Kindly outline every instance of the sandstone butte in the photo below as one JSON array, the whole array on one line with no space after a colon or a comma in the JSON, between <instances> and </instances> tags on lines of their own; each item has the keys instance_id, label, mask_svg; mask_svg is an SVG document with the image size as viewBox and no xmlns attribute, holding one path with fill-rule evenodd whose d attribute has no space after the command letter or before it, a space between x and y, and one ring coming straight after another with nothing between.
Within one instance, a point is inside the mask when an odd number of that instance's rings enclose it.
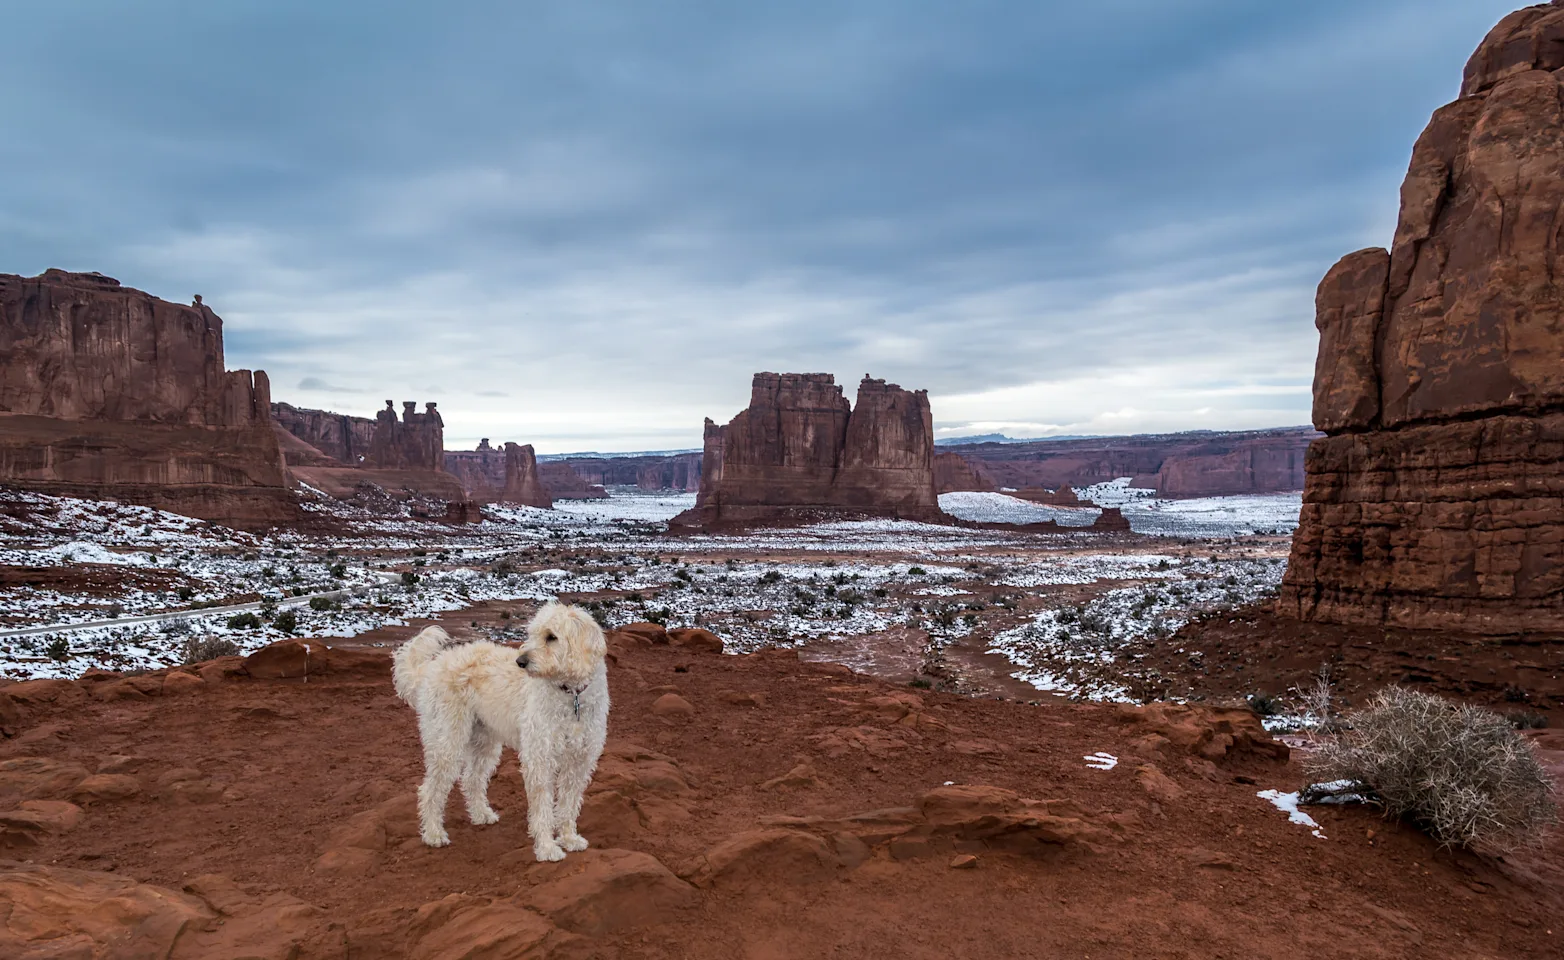
<instances>
[{"instance_id":1,"label":"sandstone butte","mask_svg":"<svg viewBox=\"0 0 1564 960\"><path fill-rule=\"evenodd\" d=\"M270 410L275 432L289 469L296 478L334 497L349 497L364 483L372 483L395 495L421 495L458 503L468 500L461 481L447 470L443 439L443 421L434 402L426 403L424 413L418 413L414 401L405 401L399 418L390 399L373 420L327 411L297 408L285 403L271 404Z\"/></svg>"},{"instance_id":2,"label":"sandstone butte","mask_svg":"<svg viewBox=\"0 0 1564 960\"><path fill-rule=\"evenodd\" d=\"M584 499L603 499L609 496L601 484L590 481L576 472L568 462L561 460L555 460L539 464L538 471L542 483L552 498L577 500Z\"/></svg>"},{"instance_id":3,"label":"sandstone butte","mask_svg":"<svg viewBox=\"0 0 1564 960\"><path fill-rule=\"evenodd\" d=\"M563 463L587 483L603 486L610 485L632 485L644 490L672 490L690 492L698 492L701 473L702 454L697 452L685 452L632 456L581 456L565 458L556 462Z\"/></svg>"},{"instance_id":4,"label":"sandstone butte","mask_svg":"<svg viewBox=\"0 0 1564 960\"><path fill-rule=\"evenodd\" d=\"M252 530L297 521L299 513L269 416L269 382L264 371L224 370L221 318L197 299L190 307L170 303L96 273L72 273L54 269L32 278L0 274L0 481L11 486L52 494L139 503Z\"/></svg>"},{"instance_id":5,"label":"sandstone butte","mask_svg":"<svg viewBox=\"0 0 1564 960\"><path fill-rule=\"evenodd\" d=\"M458 478L468 493L469 498L479 503L510 503L545 508L552 508L552 498L541 481L533 446L506 442L501 450L494 449L485 437L474 451L447 451L444 455L445 470Z\"/></svg>"},{"instance_id":6,"label":"sandstone butte","mask_svg":"<svg viewBox=\"0 0 1564 960\"><path fill-rule=\"evenodd\" d=\"M926 391L911 391L866 376L859 386L856 410L851 407L831 374L755 374L750 405L724 427L706 420L702 473L696 506L673 520L675 526L700 527L769 522L832 512L943 521L935 489L932 419Z\"/></svg>"},{"instance_id":7,"label":"sandstone butte","mask_svg":"<svg viewBox=\"0 0 1564 960\"><path fill-rule=\"evenodd\" d=\"M1460 630L1493 635L1564 630L1564 318L1564 260L1557 242L1564 217L1564 9L1558 2L1525 8L1502 19L1467 62L1459 99L1437 110L1414 147L1392 246L1349 253L1324 276L1315 299L1320 342L1314 382L1313 422L1328 435L1309 447L1303 510L1278 608L1302 620Z\"/></svg>"}]
</instances>

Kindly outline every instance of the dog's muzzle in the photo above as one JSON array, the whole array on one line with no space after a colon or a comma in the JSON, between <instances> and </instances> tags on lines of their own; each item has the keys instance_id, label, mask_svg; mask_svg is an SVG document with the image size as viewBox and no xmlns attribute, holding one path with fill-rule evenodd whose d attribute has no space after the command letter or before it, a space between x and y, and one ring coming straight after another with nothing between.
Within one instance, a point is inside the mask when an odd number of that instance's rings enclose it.
<instances>
[{"instance_id":1,"label":"dog's muzzle","mask_svg":"<svg viewBox=\"0 0 1564 960\"><path fill-rule=\"evenodd\" d=\"M528 669L530 661L526 654L522 654L515 660L518 667L524 670Z\"/></svg>"}]
</instances>

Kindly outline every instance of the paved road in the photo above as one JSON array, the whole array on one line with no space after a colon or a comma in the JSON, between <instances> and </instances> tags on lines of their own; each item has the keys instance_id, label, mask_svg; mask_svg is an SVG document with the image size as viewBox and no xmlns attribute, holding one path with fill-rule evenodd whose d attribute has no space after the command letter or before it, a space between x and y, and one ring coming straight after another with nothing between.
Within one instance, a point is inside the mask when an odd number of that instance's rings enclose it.
<instances>
[{"instance_id":1,"label":"paved road","mask_svg":"<svg viewBox=\"0 0 1564 960\"><path fill-rule=\"evenodd\" d=\"M260 610L260 600L246 603L103 620L0 630L0 639L56 633L66 633L97 628L157 623L207 616ZM350 595L352 587L292 597L277 601L277 609L285 609L307 605L310 600L319 597L338 598ZM400 583L401 574L382 571L371 571L387 583Z\"/></svg>"}]
</instances>

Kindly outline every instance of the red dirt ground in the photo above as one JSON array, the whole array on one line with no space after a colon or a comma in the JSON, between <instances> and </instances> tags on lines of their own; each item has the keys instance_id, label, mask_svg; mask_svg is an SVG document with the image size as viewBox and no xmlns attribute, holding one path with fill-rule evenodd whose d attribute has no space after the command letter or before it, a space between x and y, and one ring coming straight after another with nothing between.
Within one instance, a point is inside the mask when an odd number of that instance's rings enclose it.
<instances>
[{"instance_id":1,"label":"red dirt ground","mask_svg":"<svg viewBox=\"0 0 1564 960\"><path fill-rule=\"evenodd\" d=\"M6 762L29 756L134 777L141 791L125 799L82 799L82 786L58 788L86 806L81 824L8 854L39 865L101 872L178 891L188 884L217 910L225 895L217 873L257 899L286 892L309 904L292 913L303 932L254 956L340 957L893 958L1003 957L1190 958L1414 957L1555 958L1564 954L1564 843L1511 863L1440 851L1421 834L1358 809L1309 808L1329 839L1318 839L1254 794L1262 788L1297 789L1299 766L1233 750L1216 765L1144 738L1152 728L1116 706L970 699L897 687L779 651L743 657L616 643L609 745L582 828L595 847L642 851L700 886L663 900L639 888L604 900L624 926L573 938L538 918L535 909L580 932L580 919L555 909L573 870L592 869L587 853L545 867L532 864L519 775L509 752L490 793L501 822L473 828L455 795L447 815L453 845L431 850L416 840L409 803L422 773L413 713L393 696L382 652L361 652L304 681L228 676L238 661L218 662L176 694L157 676L0 686L15 699L0 753L0 812L27 798ZM1053 839L1004 844L934 839L877 844L870 822L866 861L838 827L824 863L790 849L727 856L712 849L779 816L842 817L880 808L911 807L946 782L999 786L1048 804ZM27 956L117 957L131 953L54 952L32 940L4 899L6 876L28 869L0 860L0 941ZM1112 771L1089 770L1082 757L1104 750L1122 760ZM675 692L694 710L658 715L652 703ZM1538 740L1556 762L1564 737L1550 730ZM188 932L172 956L223 956L194 948ZM952 868L959 853L976 855L975 869ZM762 785L795 771L797 783Z\"/></svg>"}]
</instances>

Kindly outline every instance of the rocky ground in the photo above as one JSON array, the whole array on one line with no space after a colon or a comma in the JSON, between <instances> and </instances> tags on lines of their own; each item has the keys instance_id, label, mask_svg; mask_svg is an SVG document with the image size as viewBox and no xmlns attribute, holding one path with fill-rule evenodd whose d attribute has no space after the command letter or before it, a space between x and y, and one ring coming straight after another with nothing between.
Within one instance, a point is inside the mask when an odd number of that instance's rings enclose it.
<instances>
[{"instance_id":1,"label":"rocky ground","mask_svg":"<svg viewBox=\"0 0 1564 960\"><path fill-rule=\"evenodd\" d=\"M413 716L392 694L384 651L298 643L176 671L11 684L0 689L6 738L0 745L0 824L10 860L0 863L0 955L22 957L953 957L1558 957L1564 848L1504 861L1439 851L1422 835L1355 808L1304 808L1317 826L1296 824L1258 793L1298 789L1301 772L1245 710L966 698L885 682L780 650L721 657L699 633L675 647L648 626L613 639L611 740L582 819L594 849L551 865L532 864L517 770L508 759L492 788L499 824L472 828L453 799L450 848L428 849L416 839L412 799L421 769ZM1564 739L1548 731L1538 741L1556 762ZM522 619L529 603L484 614Z\"/></svg>"}]
</instances>

